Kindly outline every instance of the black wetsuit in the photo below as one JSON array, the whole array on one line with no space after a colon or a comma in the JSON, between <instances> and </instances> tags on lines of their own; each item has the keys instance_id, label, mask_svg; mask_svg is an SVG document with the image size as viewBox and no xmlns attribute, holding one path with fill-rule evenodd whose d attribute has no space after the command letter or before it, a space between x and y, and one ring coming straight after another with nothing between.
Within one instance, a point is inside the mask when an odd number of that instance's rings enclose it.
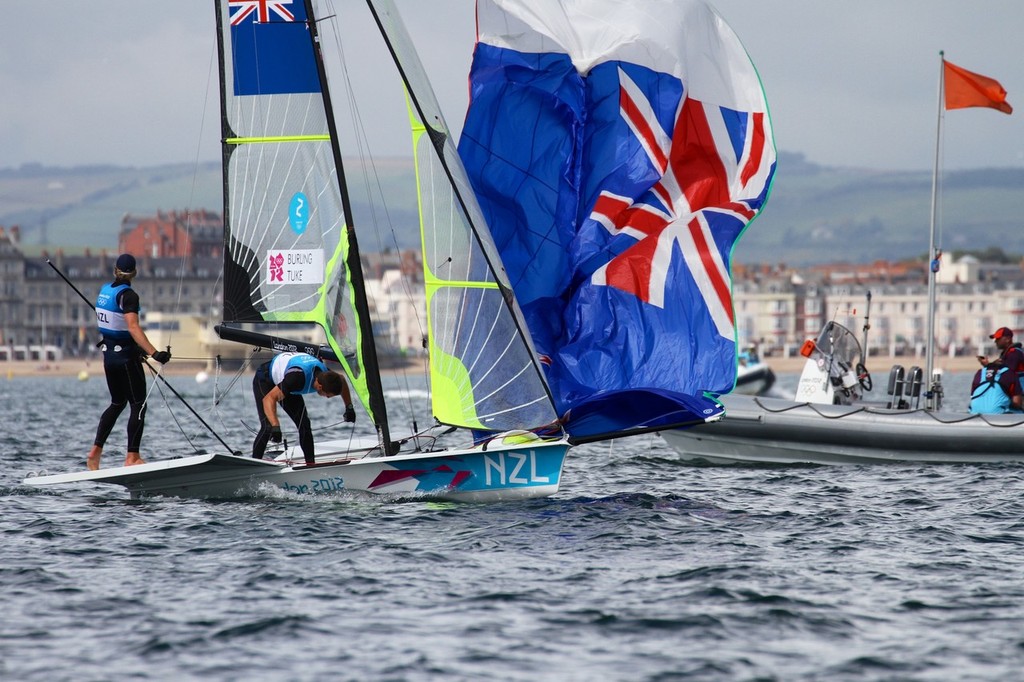
<instances>
[{"instance_id":1,"label":"black wetsuit","mask_svg":"<svg viewBox=\"0 0 1024 682\"><path fill-rule=\"evenodd\" d=\"M290 368L279 385L285 397L279 404L296 425L299 433L299 441L306 464L313 464L315 460L314 442L310 421L302 395L293 392L302 390L306 382L305 374L301 368ZM253 381L253 392L260 422L260 429L255 438L252 457L259 459L263 457L271 435L271 426L263 408L263 399L275 386L270 371L271 360L257 368Z\"/></svg>"},{"instance_id":2,"label":"black wetsuit","mask_svg":"<svg viewBox=\"0 0 1024 682\"><path fill-rule=\"evenodd\" d=\"M127 427L127 452L139 452L144 426L146 406L146 381L142 363L143 351L132 339L110 339L105 334L102 343L104 359L104 370L111 399L111 403L101 415L94 442L98 447L103 447L124 408L130 404L130 415ZM127 287L117 295L117 303L122 313L139 313L140 307L138 293ZM125 280L118 280L113 284L127 284Z\"/></svg>"}]
</instances>

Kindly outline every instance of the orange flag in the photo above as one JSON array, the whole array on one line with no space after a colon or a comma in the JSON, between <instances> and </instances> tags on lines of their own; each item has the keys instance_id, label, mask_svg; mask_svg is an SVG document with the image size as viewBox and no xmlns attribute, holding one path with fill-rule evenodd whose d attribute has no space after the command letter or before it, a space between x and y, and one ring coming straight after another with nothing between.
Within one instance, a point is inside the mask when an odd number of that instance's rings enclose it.
<instances>
[{"instance_id":1,"label":"orange flag","mask_svg":"<svg viewBox=\"0 0 1024 682\"><path fill-rule=\"evenodd\" d=\"M1006 101L1007 92L998 81L966 70L947 61L943 61L944 71L945 110L973 107L984 107L997 109L1008 114L1012 113L1012 107Z\"/></svg>"}]
</instances>

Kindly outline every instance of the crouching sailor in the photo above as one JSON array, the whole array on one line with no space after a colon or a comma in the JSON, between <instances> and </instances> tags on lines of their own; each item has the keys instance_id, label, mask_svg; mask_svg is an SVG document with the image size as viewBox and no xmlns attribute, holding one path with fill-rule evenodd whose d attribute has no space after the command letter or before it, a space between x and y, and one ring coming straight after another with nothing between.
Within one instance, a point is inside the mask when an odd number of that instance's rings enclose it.
<instances>
[{"instance_id":1,"label":"crouching sailor","mask_svg":"<svg viewBox=\"0 0 1024 682\"><path fill-rule=\"evenodd\" d=\"M995 414L1021 410L1023 401L1016 373L1011 369L998 362L992 362L979 370L973 379L971 393L970 412L977 414Z\"/></svg>"},{"instance_id":2,"label":"crouching sailor","mask_svg":"<svg viewBox=\"0 0 1024 682\"><path fill-rule=\"evenodd\" d=\"M339 373L327 370L322 361L306 353L282 353L261 365L256 371L253 382L253 391L261 427L253 444L253 457L259 459L263 457L269 440L282 443L282 433L277 408L279 404L295 424L299 433L299 442L307 464L315 464L315 452L311 425L303 398L304 394L316 393L326 398L342 395L346 408L343 421L354 423L356 416L348 385Z\"/></svg>"}]
</instances>

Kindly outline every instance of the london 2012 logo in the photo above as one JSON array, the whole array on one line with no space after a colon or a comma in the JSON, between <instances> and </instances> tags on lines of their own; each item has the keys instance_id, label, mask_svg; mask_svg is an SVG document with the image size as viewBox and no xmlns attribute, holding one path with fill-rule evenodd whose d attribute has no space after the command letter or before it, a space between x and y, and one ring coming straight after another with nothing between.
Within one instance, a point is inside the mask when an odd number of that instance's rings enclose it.
<instances>
[{"instance_id":1,"label":"london 2012 logo","mask_svg":"<svg viewBox=\"0 0 1024 682\"><path fill-rule=\"evenodd\" d=\"M271 255L268 259L269 277L270 282L284 282L284 256L281 252L275 255Z\"/></svg>"}]
</instances>

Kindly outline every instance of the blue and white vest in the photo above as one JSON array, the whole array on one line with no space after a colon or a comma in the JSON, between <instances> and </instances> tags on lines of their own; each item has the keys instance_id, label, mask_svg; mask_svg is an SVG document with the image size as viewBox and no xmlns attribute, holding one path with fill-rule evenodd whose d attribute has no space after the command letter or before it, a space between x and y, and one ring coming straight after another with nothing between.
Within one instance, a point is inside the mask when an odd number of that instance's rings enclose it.
<instances>
[{"instance_id":1,"label":"blue and white vest","mask_svg":"<svg viewBox=\"0 0 1024 682\"><path fill-rule=\"evenodd\" d=\"M314 368L323 371L327 371L325 364L313 356L303 353L283 353L276 356L271 362L270 373L272 381L276 385L280 384L284 379L285 374L288 370L296 367L301 368L304 374L304 385L302 389L297 391L292 391L293 395L314 393L313 383L314 377Z\"/></svg>"},{"instance_id":2,"label":"blue and white vest","mask_svg":"<svg viewBox=\"0 0 1024 682\"><path fill-rule=\"evenodd\" d=\"M121 292L130 288L128 284L115 285L108 283L101 288L97 298L95 311L99 330L104 339L108 341L131 341L131 335L123 312L118 304L117 297Z\"/></svg>"},{"instance_id":3,"label":"blue and white vest","mask_svg":"<svg viewBox=\"0 0 1024 682\"><path fill-rule=\"evenodd\" d=\"M977 388L973 391L970 406L970 412L976 414L991 414L1006 413L1011 411L1011 400L1003 388L998 382L999 377L1009 369L1001 366L996 372L985 368L978 371L985 374Z\"/></svg>"}]
</instances>

